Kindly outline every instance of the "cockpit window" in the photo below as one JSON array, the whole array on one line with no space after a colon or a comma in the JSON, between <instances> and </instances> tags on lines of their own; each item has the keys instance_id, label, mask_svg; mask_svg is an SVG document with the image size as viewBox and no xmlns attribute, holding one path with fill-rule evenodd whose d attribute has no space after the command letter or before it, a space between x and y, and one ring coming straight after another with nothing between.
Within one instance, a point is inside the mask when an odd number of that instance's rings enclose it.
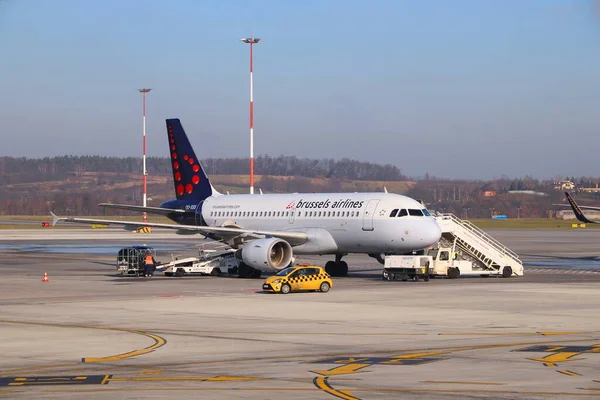
<instances>
[{"instance_id":1,"label":"cockpit window","mask_svg":"<svg viewBox=\"0 0 600 400\"><path fill-rule=\"evenodd\" d=\"M394 209L394 211L393 209L390 215L390 217L395 217L398 212L398 209Z\"/></svg>"},{"instance_id":2,"label":"cockpit window","mask_svg":"<svg viewBox=\"0 0 600 400\"><path fill-rule=\"evenodd\" d=\"M408 214L408 213L406 209L401 209L397 215L397 217L401 217L409 215Z\"/></svg>"},{"instance_id":3,"label":"cockpit window","mask_svg":"<svg viewBox=\"0 0 600 400\"><path fill-rule=\"evenodd\" d=\"M426 216L431 216L431 215L427 209L422 209L423 214Z\"/></svg>"},{"instance_id":4,"label":"cockpit window","mask_svg":"<svg viewBox=\"0 0 600 400\"><path fill-rule=\"evenodd\" d=\"M408 211L410 216L423 216L423 212L421 210L417 209L409 209Z\"/></svg>"}]
</instances>

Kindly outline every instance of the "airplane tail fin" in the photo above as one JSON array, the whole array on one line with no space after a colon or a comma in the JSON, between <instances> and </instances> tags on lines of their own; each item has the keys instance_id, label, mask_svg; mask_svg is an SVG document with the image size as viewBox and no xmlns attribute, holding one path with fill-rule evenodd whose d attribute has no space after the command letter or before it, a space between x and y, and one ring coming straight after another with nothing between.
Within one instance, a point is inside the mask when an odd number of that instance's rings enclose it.
<instances>
[{"instance_id":1,"label":"airplane tail fin","mask_svg":"<svg viewBox=\"0 0 600 400\"><path fill-rule=\"evenodd\" d=\"M595 224L600 223L600 222L596 221L589 220L583 213L580 208L569 193L565 191L565 194L570 205L577 219L582 222L586 223Z\"/></svg>"},{"instance_id":2,"label":"airplane tail fin","mask_svg":"<svg viewBox=\"0 0 600 400\"><path fill-rule=\"evenodd\" d=\"M189 200L202 201L214 194L219 194L213 187L198 160L179 119L166 119L170 159L173 173L175 193L178 200Z\"/></svg>"}]
</instances>

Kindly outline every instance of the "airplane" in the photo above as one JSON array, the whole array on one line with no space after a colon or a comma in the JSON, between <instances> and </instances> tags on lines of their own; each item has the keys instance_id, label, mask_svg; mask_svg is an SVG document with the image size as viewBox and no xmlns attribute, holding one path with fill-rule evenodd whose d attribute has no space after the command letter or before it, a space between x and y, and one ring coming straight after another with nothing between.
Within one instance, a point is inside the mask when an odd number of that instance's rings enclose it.
<instances>
[{"instance_id":1,"label":"airplane","mask_svg":"<svg viewBox=\"0 0 600 400\"><path fill-rule=\"evenodd\" d=\"M328 261L324 267L331 276L347 276L349 266L341 259L348 254L367 254L383 264L385 254L405 254L423 250L441 240L441 230L435 219L423 204L407 196L385 192L361 193L229 194L221 194L214 188L199 162L179 119L166 119L167 135L176 198L164 202L158 207L146 207L134 205L101 203L102 207L157 214L168 217L177 224L60 217L51 212L53 227L58 221L112 225L121 225L130 230L146 226L173 229L180 234L199 234L226 244L236 250L236 256L241 262L237 273L241 277L260 277L263 272L277 272L293 264L294 255L334 255L336 261Z\"/></svg>"},{"instance_id":2,"label":"airplane","mask_svg":"<svg viewBox=\"0 0 600 400\"><path fill-rule=\"evenodd\" d=\"M582 222L592 224L599 224L600 221L594 221L589 219L583 214L582 209L595 210L600 210L600 207L590 206L579 206L568 192L565 192L568 201L577 219ZM563 206L565 205L560 205Z\"/></svg>"}]
</instances>

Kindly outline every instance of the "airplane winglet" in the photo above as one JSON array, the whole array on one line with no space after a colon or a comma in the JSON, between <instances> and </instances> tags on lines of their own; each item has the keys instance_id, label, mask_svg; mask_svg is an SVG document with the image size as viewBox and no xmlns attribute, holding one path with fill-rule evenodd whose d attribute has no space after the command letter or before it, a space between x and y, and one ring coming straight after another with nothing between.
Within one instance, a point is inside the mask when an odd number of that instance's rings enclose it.
<instances>
[{"instance_id":1,"label":"airplane winglet","mask_svg":"<svg viewBox=\"0 0 600 400\"><path fill-rule=\"evenodd\" d=\"M56 215L52 212L50 212L50 213L52 217L52 226L55 226L61 219L65 219L66 218L61 218Z\"/></svg>"},{"instance_id":2,"label":"airplane winglet","mask_svg":"<svg viewBox=\"0 0 600 400\"><path fill-rule=\"evenodd\" d=\"M388 193L386 186L384 186L384 192L387 193Z\"/></svg>"}]
</instances>

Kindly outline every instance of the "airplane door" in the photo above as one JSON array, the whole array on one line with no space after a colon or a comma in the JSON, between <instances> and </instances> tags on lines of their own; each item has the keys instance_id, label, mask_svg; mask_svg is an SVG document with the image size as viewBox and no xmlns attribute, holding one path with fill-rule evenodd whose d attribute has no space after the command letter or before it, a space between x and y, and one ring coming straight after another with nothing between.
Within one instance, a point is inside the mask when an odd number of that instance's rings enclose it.
<instances>
[{"instance_id":1,"label":"airplane door","mask_svg":"<svg viewBox=\"0 0 600 400\"><path fill-rule=\"evenodd\" d=\"M363 217L363 225L362 229L365 231L370 231L374 230L373 223L373 219L375 212L376 207L380 200L376 199L372 199L368 201Z\"/></svg>"}]
</instances>

